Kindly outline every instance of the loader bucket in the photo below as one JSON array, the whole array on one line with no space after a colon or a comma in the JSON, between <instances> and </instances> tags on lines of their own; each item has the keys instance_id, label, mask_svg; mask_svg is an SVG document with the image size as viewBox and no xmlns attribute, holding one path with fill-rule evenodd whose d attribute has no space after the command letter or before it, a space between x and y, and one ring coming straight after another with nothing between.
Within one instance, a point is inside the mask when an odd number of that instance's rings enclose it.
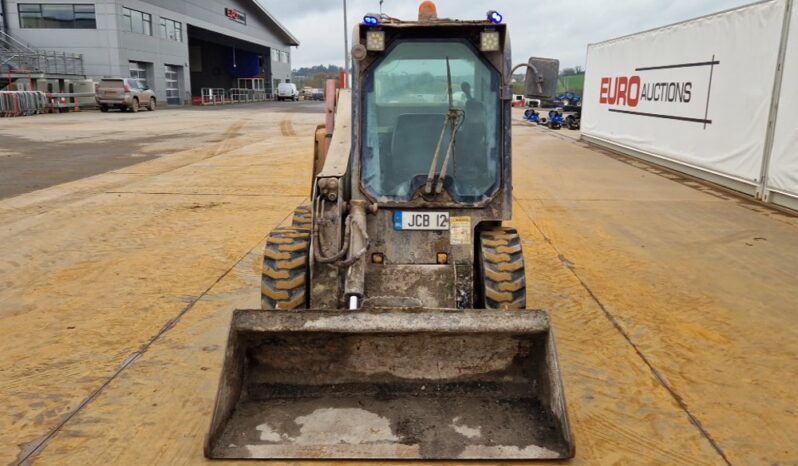
<instances>
[{"instance_id":1,"label":"loader bucket","mask_svg":"<svg viewBox=\"0 0 798 466\"><path fill-rule=\"evenodd\" d=\"M402 310L358 312L340 311L279 311L239 310L234 313L220 385L204 453L211 458L326 459L559 459L573 457L573 447L553 337L548 316L545 311L441 310L414 311Z\"/></svg>"}]
</instances>

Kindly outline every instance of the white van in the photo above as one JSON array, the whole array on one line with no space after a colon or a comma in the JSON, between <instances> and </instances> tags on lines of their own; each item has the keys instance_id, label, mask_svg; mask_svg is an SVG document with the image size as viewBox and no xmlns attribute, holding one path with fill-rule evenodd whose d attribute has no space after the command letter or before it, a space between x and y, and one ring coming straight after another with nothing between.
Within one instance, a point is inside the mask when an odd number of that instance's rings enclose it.
<instances>
[{"instance_id":1,"label":"white van","mask_svg":"<svg viewBox=\"0 0 798 466\"><path fill-rule=\"evenodd\" d=\"M299 99L298 98L299 93L295 84L293 83L279 83L277 90L277 100L280 101L287 100L291 100L295 101Z\"/></svg>"}]
</instances>

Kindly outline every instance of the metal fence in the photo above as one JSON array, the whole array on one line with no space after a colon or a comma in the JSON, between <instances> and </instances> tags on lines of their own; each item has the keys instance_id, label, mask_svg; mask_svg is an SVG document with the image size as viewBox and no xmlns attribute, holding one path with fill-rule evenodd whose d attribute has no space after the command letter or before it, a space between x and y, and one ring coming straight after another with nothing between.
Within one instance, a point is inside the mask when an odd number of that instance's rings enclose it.
<instances>
[{"instance_id":1,"label":"metal fence","mask_svg":"<svg viewBox=\"0 0 798 466\"><path fill-rule=\"evenodd\" d=\"M228 90L228 95L231 102L235 103L256 102L267 101L268 94L264 91L244 88L232 88Z\"/></svg>"},{"instance_id":2,"label":"metal fence","mask_svg":"<svg viewBox=\"0 0 798 466\"><path fill-rule=\"evenodd\" d=\"M226 92L224 88L201 88L201 100L203 105L211 105L224 104L226 97Z\"/></svg>"},{"instance_id":3,"label":"metal fence","mask_svg":"<svg viewBox=\"0 0 798 466\"><path fill-rule=\"evenodd\" d=\"M7 117L26 116L49 112L52 108L51 100L44 92L36 91L0 91L0 117Z\"/></svg>"},{"instance_id":4,"label":"metal fence","mask_svg":"<svg viewBox=\"0 0 798 466\"><path fill-rule=\"evenodd\" d=\"M271 93L261 90L257 90L244 88L231 88L227 90L223 88L201 88L201 96L200 103L203 105L218 105L236 103L259 102L270 100L273 98Z\"/></svg>"},{"instance_id":5,"label":"metal fence","mask_svg":"<svg viewBox=\"0 0 798 466\"><path fill-rule=\"evenodd\" d=\"M66 112L71 110L78 111L80 107L79 97L94 97L94 93L48 93L40 91L0 91L0 117L10 117L27 116L45 113L62 112Z\"/></svg>"}]
</instances>

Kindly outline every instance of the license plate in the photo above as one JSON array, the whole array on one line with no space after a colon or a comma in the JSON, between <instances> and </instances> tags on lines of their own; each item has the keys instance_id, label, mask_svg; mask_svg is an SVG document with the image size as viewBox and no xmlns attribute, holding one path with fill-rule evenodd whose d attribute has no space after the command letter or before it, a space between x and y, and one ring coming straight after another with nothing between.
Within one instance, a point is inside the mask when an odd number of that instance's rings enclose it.
<instances>
[{"instance_id":1,"label":"license plate","mask_svg":"<svg viewBox=\"0 0 798 466\"><path fill-rule=\"evenodd\" d=\"M406 211L396 211L394 214L394 229L399 231L406 230L449 230L450 225L448 212L428 212Z\"/></svg>"}]
</instances>

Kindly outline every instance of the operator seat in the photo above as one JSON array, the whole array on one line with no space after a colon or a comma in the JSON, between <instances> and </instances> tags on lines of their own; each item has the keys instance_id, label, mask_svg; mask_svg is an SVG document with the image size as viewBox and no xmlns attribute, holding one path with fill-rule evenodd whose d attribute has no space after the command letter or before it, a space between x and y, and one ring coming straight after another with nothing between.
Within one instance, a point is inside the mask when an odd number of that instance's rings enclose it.
<instances>
[{"instance_id":1,"label":"operator seat","mask_svg":"<svg viewBox=\"0 0 798 466\"><path fill-rule=\"evenodd\" d=\"M415 176L420 174L427 175L433 157L437 142L444 124L446 115L442 113L408 113L399 115L393 135L391 145L391 160L387 161L383 160L381 166L390 168L390 173L384 173L384 182L389 193L400 194L395 191L402 183L406 183ZM448 130L440 150L439 163L442 162L448 142Z\"/></svg>"}]
</instances>

